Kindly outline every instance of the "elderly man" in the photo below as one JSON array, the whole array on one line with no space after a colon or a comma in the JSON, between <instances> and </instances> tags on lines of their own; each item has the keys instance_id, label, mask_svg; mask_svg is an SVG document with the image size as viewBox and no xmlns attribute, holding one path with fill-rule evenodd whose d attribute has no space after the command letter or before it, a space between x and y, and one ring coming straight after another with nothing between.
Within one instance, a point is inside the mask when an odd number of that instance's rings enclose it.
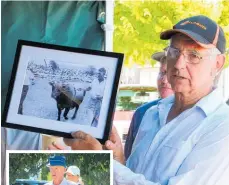
<instances>
[{"instance_id":1,"label":"elderly man","mask_svg":"<svg viewBox=\"0 0 229 185\"><path fill-rule=\"evenodd\" d=\"M67 168L66 175L66 179L70 181L74 182L78 185L82 185L80 182L80 169L76 166L70 166Z\"/></svg>"},{"instance_id":2,"label":"elderly man","mask_svg":"<svg viewBox=\"0 0 229 185\"><path fill-rule=\"evenodd\" d=\"M225 60L225 37L222 28L209 18L204 16L193 16L180 21L170 30L165 31L160 35L161 39L170 39L170 44L166 53L168 78L175 95L161 100L158 105L151 108L147 111L141 123L133 148L132 153L125 165L122 149L120 143L120 139L115 131L111 132L110 141L106 141L106 147L110 148L113 145L119 148L114 151L114 184L123 185L212 185L221 185L228 176L225 172L229 170L229 108L218 89L214 87L214 81L220 73L223 67ZM91 136L82 132L76 132L72 134L76 139L65 139L66 144L70 145L74 149L103 149L98 141Z\"/></svg>"},{"instance_id":3,"label":"elderly man","mask_svg":"<svg viewBox=\"0 0 229 185\"><path fill-rule=\"evenodd\" d=\"M136 137L140 124L145 113L150 107L157 105L161 98L165 98L168 96L173 94L173 89L172 91L171 86L168 82L167 77L167 67L165 53L163 50L163 52L159 52L155 53L152 55L152 59L156 60L156 61L160 62L160 66L157 81L157 85L160 98L156 100L152 101L141 106L136 110L131 121L125 145L125 150L124 155L125 153L125 159L129 159L128 158L131 152L133 143Z\"/></svg>"},{"instance_id":4,"label":"elderly man","mask_svg":"<svg viewBox=\"0 0 229 185\"><path fill-rule=\"evenodd\" d=\"M52 179L52 182L47 183L44 185L77 185L77 184L71 181L66 180L64 177L64 175L66 171L66 160L64 156L51 156L49 159L49 164L47 166L49 167Z\"/></svg>"}]
</instances>

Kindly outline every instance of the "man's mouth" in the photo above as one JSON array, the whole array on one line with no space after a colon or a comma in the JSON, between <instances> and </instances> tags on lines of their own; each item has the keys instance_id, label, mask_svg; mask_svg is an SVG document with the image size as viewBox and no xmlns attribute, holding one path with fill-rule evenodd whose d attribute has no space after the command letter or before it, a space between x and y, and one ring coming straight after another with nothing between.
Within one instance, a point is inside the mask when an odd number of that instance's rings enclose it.
<instances>
[{"instance_id":1,"label":"man's mouth","mask_svg":"<svg viewBox=\"0 0 229 185\"><path fill-rule=\"evenodd\" d=\"M165 89L170 90L172 88L168 87L161 86L160 89Z\"/></svg>"},{"instance_id":2,"label":"man's mouth","mask_svg":"<svg viewBox=\"0 0 229 185\"><path fill-rule=\"evenodd\" d=\"M181 79L187 79L181 76L174 75L174 78Z\"/></svg>"}]
</instances>

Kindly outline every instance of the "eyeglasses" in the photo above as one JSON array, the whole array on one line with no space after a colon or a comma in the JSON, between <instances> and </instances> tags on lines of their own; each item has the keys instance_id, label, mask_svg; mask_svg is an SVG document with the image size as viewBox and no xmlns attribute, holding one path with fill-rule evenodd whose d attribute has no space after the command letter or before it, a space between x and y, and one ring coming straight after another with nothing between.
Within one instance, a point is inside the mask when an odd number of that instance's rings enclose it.
<instances>
[{"instance_id":1,"label":"eyeglasses","mask_svg":"<svg viewBox=\"0 0 229 185\"><path fill-rule=\"evenodd\" d=\"M158 77L158 79L160 79L164 78L167 74L167 72L159 72Z\"/></svg>"},{"instance_id":2,"label":"eyeglasses","mask_svg":"<svg viewBox=\"0 0 229 185\"><path fill-rule=\"evenodd\" d=\"M209 57L209 55L205 56L201 56L198 52L191 50L184 51L184 52L178 49L171 46L170 46L165 50L165 54L167 58L167 60L177 60L180 56L182 53L187 63L196 64L200 63L201 59L202 61L204 57Z\"/></svg>"}]
</instances>

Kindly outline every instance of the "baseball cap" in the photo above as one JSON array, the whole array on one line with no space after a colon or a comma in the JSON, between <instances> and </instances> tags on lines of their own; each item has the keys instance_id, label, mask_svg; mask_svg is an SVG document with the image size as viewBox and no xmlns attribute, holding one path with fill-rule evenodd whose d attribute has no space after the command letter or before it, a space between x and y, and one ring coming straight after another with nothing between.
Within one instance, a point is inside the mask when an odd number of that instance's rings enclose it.
<instances>
[{"instance_id":1,"label":"baseball cap","mask_svg":"<svg viewBox=\"0 0 229 185\"><path fill-rule=\"evenodd\" d=\"M170 39L173 35L177 33L181 33L186 35L196 42L198 44L204 48L215 48L215 47L222 53L224 53L226 48L226 41L224 33L222 28L215 22L209 18L205 16L201 15L197 15L199 16L195 16L187 18L183 20L182 20L172 27L174 28L161 33L160 37L162 40L166 40Z\"/></svg>"},{"instance_id":2,"label":"baseball cap","mask_svg":"<svg viewBox=\"0 0 229 185\"><path fill-rule=\"evenodd\" d=\"M79 175L80 177L80 169L76 166L69 166L66 172L67 173L69 173L75 176L75 175Z\"/></svg>"},{"instance_id":3,"label":"baseball cap","mask_svg":"<svg viewBox=\"0 0 229 185\"><path fill-rule=\"evenodd\" d=\"M49 164L47 164L48 167L53 166L61 166L66 167L66 158L63 156L53 156L49 157Z\"/></svg>"},{"instance_id":4,"label":"baseball cap","mask_svg":"<svg viewBox=\"0 0 229 185\"><path fill-rule=\"evenodd\" d=\"M161 62L161 61L165 56L165 50L169 47L167 47L163 49L164 51L153 53L151 57L152 59L157 61L160 62Z\"/></svg>"},{"instance_id":5,"label":"baseball cap","mask_svg":"<svg viewBox=\"0 0 229 185\"><path fill-rule=\"evenodd\" d=\"M158 52L154 53L151 57L153 59L159 62L161 62L162 58L166 57L165 56L165 52Z\"/></svg>"}]
</instances>

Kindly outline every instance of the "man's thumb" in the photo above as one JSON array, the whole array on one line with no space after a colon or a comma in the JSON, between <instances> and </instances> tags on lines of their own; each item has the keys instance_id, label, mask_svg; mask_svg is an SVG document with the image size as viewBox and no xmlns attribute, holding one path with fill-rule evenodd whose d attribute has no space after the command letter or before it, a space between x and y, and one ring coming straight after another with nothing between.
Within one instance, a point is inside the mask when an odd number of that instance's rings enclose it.
<instances>
[{"instance_id":1,"label":"man's thumb","mask_svg":"<svg viewBox=\"0 0 229 185\"><path fill-rule=\"evenodd\" d=\"M108 140L109 141L106 141L105 145L108 150L114 150L116 147L114 143L112 141Z\"/></svg>"}]
</instances>

